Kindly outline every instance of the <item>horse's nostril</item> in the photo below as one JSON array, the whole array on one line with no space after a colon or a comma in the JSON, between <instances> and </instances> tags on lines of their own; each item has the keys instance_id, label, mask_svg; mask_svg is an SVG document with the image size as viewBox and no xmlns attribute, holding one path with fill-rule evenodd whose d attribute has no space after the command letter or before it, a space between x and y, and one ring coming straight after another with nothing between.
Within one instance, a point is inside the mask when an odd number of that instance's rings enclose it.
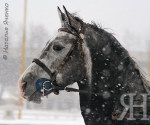
<instances>
[{"instance_id":1,"label":"horse's nostril","mask_svg":"<svg viewBox=\"0 0 150 125\"><path fill-rule=\"evenodd\" d=\"M23 92L24 92L27 85L27 82L25 82L22 86L22 88Z\"/></svg>"}]
</instances>

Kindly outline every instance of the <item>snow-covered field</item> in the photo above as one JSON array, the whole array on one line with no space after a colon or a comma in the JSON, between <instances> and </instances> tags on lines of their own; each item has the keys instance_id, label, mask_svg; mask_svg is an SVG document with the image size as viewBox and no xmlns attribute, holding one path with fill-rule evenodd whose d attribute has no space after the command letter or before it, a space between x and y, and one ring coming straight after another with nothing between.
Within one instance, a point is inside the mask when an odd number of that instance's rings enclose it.
<instances>
[{"instance_id":1,"label":"snow-covered field","mask_svg":"<svg viewBox=\"0 0 150 125\"><path fill-rule=\"evenodd\" d=\"M18 111L13 111L13 113L12 117L5 117L5 113L7 112L1 111L0 112L0 125L84 125L84 122L80 113L81 112L76 111L72 112L68 111L49 111L33 110L23 110L22 112L22 116L21 120L19 120L17 119L18 115Z\"/></svg>"}]
</instances>

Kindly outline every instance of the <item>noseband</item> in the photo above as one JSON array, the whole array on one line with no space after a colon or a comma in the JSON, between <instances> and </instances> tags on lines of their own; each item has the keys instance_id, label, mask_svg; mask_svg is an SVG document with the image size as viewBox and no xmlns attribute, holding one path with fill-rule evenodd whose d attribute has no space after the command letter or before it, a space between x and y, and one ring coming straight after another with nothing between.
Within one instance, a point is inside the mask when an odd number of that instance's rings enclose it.
<instances>
[{"instance_id":1,"label":"noseband","mask_svg":"<svg viewBox=\"0 0 150 125\"><path fill-rule=\"evenodd\" d=\"M70 91L76 92L80 92L80 90L73 88L65 87L58 85L56 81L56 77L60 71L62 69L69 59L69 58L74 50L75 46L79 44L80 46L80 53L82 61L82 69L81 73L82 71L81 79L79 80L84 80L85 76L84 67L84 55L82 43L83 43L85 28L86 28L86 24L84 22L83 25L79 33L75 34L71 32L71 31L66 28L61 28L57 31L61 31L69 33L75 36L76 36L76 40L74 41L73 42L73 43L69 51L63 60L54 72L52 73L48 67L42 62L38 59L34 58L32 62L34 62L39 66L50 76L50 80L46 79L45 80L44 78L42 83L41 80L38 80L36 84L38 85L35 85L39 87L36 89L43 93L43 96L47 95L52 92L56 93L54 94L59 94L59 90L66 90L68 92L72 92ZM40 91L40 86L41 86L41 90ZM48 85L49 84L51 85Z\"/></svg>"}]
</instances>

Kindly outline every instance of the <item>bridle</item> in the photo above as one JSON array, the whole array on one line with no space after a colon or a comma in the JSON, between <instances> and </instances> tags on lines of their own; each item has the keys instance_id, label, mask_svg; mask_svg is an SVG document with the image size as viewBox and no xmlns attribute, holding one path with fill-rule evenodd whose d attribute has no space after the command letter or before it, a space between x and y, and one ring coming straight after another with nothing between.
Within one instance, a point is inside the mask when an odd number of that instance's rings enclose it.
<instances>
[{"instance_id":1,"label":"bridle","mask_svg":"<svg viewBox=\"0 0 150 125\"><path fill-rule=\"evenodd\" d=\"M86 80L85 78L84 63L85 63L84 59L84 55L85 55L83 50L83 46L82 43L83 45L84 34L86 26L86 25L83 21L81 29L78 34L77 32L75 33L71 32L68 28L60 28L59 27L58 32L61 31L69 33L75 36L76 36L76 40L74 41L73 42L73 43L69 51L55 71L52 73L50 69L42 62L38 59L37 58L33 59L32 63L33 62L35 63L39 66L50 76L49 84L51 84L51 88L45 93L46 87L47 82L48 84L48 80L47 80L41 84L43 91L42 89L43 93L43 96L47 95L52 92L56 93L54 94L59 94L59 90L66 90L68 92L81 92L81 90L73 88L65 87L58 85L56 81L56 77L61 70L70 58L69 58L72 54L72 53L74 50L76 45L79 45L80 47L80 53L82 62L81 67L82 67L82 71L81 71L82 73L81 78L78 82L82 80ZM83 90L82 92L84 92Z\"/></svg>"}]
</instances>

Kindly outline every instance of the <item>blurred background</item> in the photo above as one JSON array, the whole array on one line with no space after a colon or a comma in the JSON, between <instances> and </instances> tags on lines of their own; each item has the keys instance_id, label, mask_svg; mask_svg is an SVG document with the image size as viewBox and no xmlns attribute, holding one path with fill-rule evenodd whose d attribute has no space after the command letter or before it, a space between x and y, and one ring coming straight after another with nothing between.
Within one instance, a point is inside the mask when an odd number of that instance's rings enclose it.
<instances>
[{"instance_id":1,"label":"blurred background","mask_svg":"<svg viewBox=\"0 0 150 125\"><path fill-rule=\"evenodd\" d=\"M24 13L25 1L26 3L26 42L24 38L25 48L24 62L25 62L24 68L25 70L32 61L32 59L38 56L48 40L50 40L60 26L60 23L57 11L57 6L60 6L65 5L67 9L71 12L77 12L80 17L86 22L91 23L89 22L94 21L99 24L109 32L113 33L114 35L120 42L129 52L131 56L140 66L147 75L147 77L150 72L150 5L150 1L148 0L106 0L46 0L1 0L0 3L0 124L5 125L5 124L10 125L11 124L16 125L20 124L21 125L35 124L44 125L48 124L51 125L73 125L77 124L84 125L82 117L80 113L79 104L79 100L78 93L71 93L61 92L59 96L56 96L52 94L47 98L43 98L42 104L35 104L19 98L18 90L17 81L21 73L22 62L21 61L22 56L22 52L24 21L25 14ZM8 17L8 49L7 60L3 59L3 51L6 44L5 42L6 34L5 24L2 22L5 20L6 12L6 4L9 6L7 11Z\"/></svg>"}]
</instances>

